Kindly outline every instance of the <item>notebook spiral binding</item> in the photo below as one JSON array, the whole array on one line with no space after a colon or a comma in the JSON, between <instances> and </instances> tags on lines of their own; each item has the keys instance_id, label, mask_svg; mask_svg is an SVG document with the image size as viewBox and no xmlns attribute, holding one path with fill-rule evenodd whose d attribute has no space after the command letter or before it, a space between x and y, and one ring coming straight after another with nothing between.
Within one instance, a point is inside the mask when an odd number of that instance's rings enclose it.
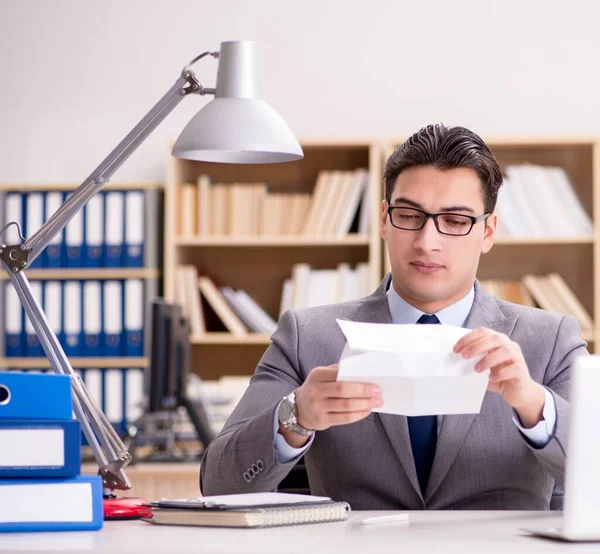
<instances>
[{"instance_id":1,"label":"notebook spiral binding","mask_svg":"<svg viewBox=\"0 0 600 554\"><path fill-rule=\"evenodd\" d=\"M351 509L349 504L345 502L336 502L325 506L313 505L270 508L264 508L259 511L263 514L263 522L262 527L267 527L316 523L325 522L342 521L348 519L348 513Z\"/></svg>"}]
</instances>

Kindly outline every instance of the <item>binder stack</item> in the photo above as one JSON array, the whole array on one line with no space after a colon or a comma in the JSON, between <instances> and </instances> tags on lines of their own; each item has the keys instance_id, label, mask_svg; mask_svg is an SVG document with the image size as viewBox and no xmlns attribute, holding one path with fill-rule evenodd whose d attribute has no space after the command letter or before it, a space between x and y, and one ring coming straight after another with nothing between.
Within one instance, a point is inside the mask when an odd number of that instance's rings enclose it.
<instances>
[{"instance_id":1,"label":"binder stack","mask_svg":"<svg viewBox=\"0 0 600 554\"><path fill-rule=\"evenodd\" d=\"M13 371L0 373L0 501L0 532L83 530L101 529L103 522L102 480L100 476L81 475L81 432L79 422L72 417L71 380L69 376Z\"/></svg>"}]
</instances>

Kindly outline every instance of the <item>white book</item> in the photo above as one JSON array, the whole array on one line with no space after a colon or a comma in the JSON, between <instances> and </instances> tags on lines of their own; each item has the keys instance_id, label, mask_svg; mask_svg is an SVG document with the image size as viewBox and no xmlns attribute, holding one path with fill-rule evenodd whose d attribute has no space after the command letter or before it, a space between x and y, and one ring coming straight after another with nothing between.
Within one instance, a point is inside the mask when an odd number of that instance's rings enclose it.
<instances>
[{"instance_id":1,"label":"white book","mask_svg":"<svg viewBox=\"0 0 600 554\"><path fill-rule=\"evenodd\" d=\"M254 317L241 302L238 301L234 290L229 287L222 287L219 289L230 306L240 318L250 331L258 333L260 332L260 325Z\"/></svg>"},{"instance_id":2,"label":"white book","mask_svg":"<svg viewBox=\"0 0 600 554\"><path fill-rule=\"evenodd\" d=\"M104 204L102 195L97 195L89 199L89 200L85 207L85 218L86 240L86 244L88 248L101 248L104 240Z\"/></svg>"},{"instance_id":3,"label":"white book","mask_svg":"<svg viewBox=\"0 0 600 554\"><path fill-rule=\"evenodd\" d=\"M209 177L206 175L200 175L197 182L197 201L198 205L197 209L198 219L198 235L205 237L211 235L211 186Z\"/></svg>"},{"instance_id":4,"label":"white book","mask_svg":"<svg viewBox=\"0 0 600 554\"><path fill-rule=\"evenodd\" d=\"M338 302L346 302L355 300L361 297L361 291L358 271L350 268L349 264L345 263L339 264L337 269L338 277Z\"/></svg>"},{"instance_id":5,"label":"white book","mask_svg":"<svg viewBox=\"0 0 600 554\"><path fill-rule=\"evenodd\" d=\"M23 208L23 194L19 193L8 193L5 198L5 209L4 220L5 224L12 222L17 224L22 234L26 232L23 226L23 220L22 216ZM19 232L16 225L12 225L7 229L3 238L7 245L16 245L21 244L21 240L19 236Z\"/></svg>"},{"instance_id":6,"label":"white book","mask_svg":"<svg viewBox=\"0 0 600 554\"><path fill-rule=\"evenodd\" d=\"M102 310L101 285L100 281L86 281L83 285L84 304L83 319L83 327L85 335L100 335L102 328Z\"/></svg>"},{"instance_id":7,"label":"white book","mask_svg":"<svg viewBox=\"0 0 600 554\"><path fill-rule=\"evenodd\" d=\"M206 333L207 328L202 306L200 290L198 284L198 277L196 268L193 266L181 266L182 275L181 279L183 287L186 309L189 315L191 330L193 335L197 336Z\"/></svg>"},{"instance_id":8,"label":"white book","mask_svg":"<svg viewBox=\"0 0 600 554\"><path fill-rule=\"evenodd\" d=\"M309 265L304 263L294 264L292 268L293 294L291 304L292 309L302 309L308 307L309 295L309 286L311 269Z\"/></svg>"},{"instance_id":9,"label":"white book","mask_svg":"<svg viewBox=\"0 0 600 554\"><path fill-rule=\"evenodd\" d=\"M77 343L82 329L81 289L81 283L77 281L68 281L64 283L63 295L64 301L64 330L67 343L74 347Z\"/></svg>"},{"instance_id":10,"label":"white book","mask_svg":"<svg viewBox=\"0 0 600 554\"><path fill-rule=\"evenodd\" d=\"M45 221L49 220L52 215L60 208L63 203L63 196L61 192L48 192L46 196L45 217ZM63 240L63 231L56 234L49 243L55 245L62 244Z\"/></svg>"},{"instance_id":11,"label":"white book","mask_svg":"<svg viewBox=\"0 0 600 554\"><path fill-rule=\"evenodd\" d=\"M374 284L372 281L372 274L371 269L368 263L365 262L357 264L356 269L359 276L360 298L368 296L372 294L374 290Z\"/></svg>"},{"instance_id":12,"label":"white book","mask_svg":"<svg viewBox=\"0 0 600 554\"><path fill-rule=\"evenodd\" d=\"M246 306L251 313L253 313L260 326L260 332L267 334L273 333L277 327L277 322L258 304L254 300L254 299L243 290L238 290L236 293L236 297L241 304Z\"/></svg>"},{"instance_id":13,"label":"white book","mask_svg":"<svg viewBox=\"0 0 600 554\"><path fill-rule=\"evenodd\" d=\"M124 196L122 192L116 191L111 191L106 194L106 221L105 238L107 246L122 247L124 240L124 219L125 215Z\"/></svg>"},{"instance_id":14,"label":"white book","mask_svg":"<svg viewBox=\"0 0 600 554\"><path fill-rule=\"evenodd\" d=\"M363 169L356 169L351 175L348 193L344 204L344 208L337 226L334 232L334 236L341 238L349 233L364 194L368 184L369 176L367 171Z\"/></svg>"},{"instance_id":15,"label":"white book","mask_svg":"<svg viewBox=\"0 0 600 554\"><path fill-rule=\"evenodd\" d=\"M74 215L65 228L65 241L67 248L74 248L81 249L84 237L84 217L83 219L84 212L81 210Z\"/></svg>"},{"instance_id":16,"label":"white book","mask_svg":"<svg viewBox=\"0 0 600 554\"><path fill-rule=\"evenodd\" d=\"M126 215L125 224L125 242L130 256L136 257L140 256L144 241L145 219L145 199L143 191L130 191L126 193L125 202Z\"/></svg>"},{"instance_id":17,"label":"white book","mask_svg":"<svg viewBox=\"0 0 600 554\"><path fill-rule=\"evenodd\" d=\"M125 417L128 423L137 421L144 414L144 372L142 369L134 368L126 369L126 412Z\"/></svg>"},{"instance_id":18,"label":"white book","mask_svg":"<svg viewBox=\"0 0 600 554\"><path fill-rule=\"evenodd\" d=\"M283 284L280 305L279 319L287 311L293 308L293 304L294 284L292 279L286 279Z\"/></svg>"},{"instance_id":19,"label":"white book","mask_svg":"<svg viewBox=\"0 0 600 554\"><path fill-rule=\"evenodd\" d=\"M41 227L44 221L44 202L43 193L27 193L27 225L26 236L29 237L33 236Z\"/></svg>"},{"instance_id":20,"label":"white book","mask_svg":"<svg viewBox=\"0 0 600 554\"><path fill-rule=\"evenodd\" d=\"M103 397L102 374L102 370L95 368L90 368L83 371L83 381L91 397L98 407L102 410Z\"/></svg>"},{"instance_id":21,"label":"white book","mask_svg":"<svg viewBox=\"0 0 600 554\"><path fill-rule=\"evenodd\" d=\"M30 286L31 292L41 306L42 304L42 281L31 281ZM35 333L34 329L29 318L26 313L25 320L26 335L34 335Z\"/></svg>"},{"instance_id":22,"label":"white book","mask_svg":"<svg viewBox=\"0 0 600 554\"><path fill-rule=\"evenodd\" d=\"M539 221L541 221L545 232L545 237L557 238L571 235L572 231L562 215L564 208L560 203L556 195L555 185L543 167L526 164L522 166L521 170L527 179L530 205L535 212Z\"/></svg>"},{"instance_id":23,"label":"white book","mask_svg":"<svg viewBox=\"0 0 600 554\"><path fill-rule=\"evenodd\" d=\"M140 279L127 279L125 283L124 297L125 307L124 319L126 331L142 332L144 325L144 282Z\"/></svg>"},{"instance_id":24,"label":"white book","mask_svg":"<svg viewBox=\"0 0 600 554\"><path fill-rule=\"evenodd\" d=\"M526 177L524 176L520 166L507 166L506 171L510 184L512 185L511 192L515 213L515 217L521 224L524 238L537 238L544 237L545 233L543 224L539 221L525 189L529 185L525 181Z\"/></svg>"},{"instance_id":25,"label":"white book","mask_svg":"<svg viewBox=\"0 0 600 554\"><path fill-rule=\"evenodd\" d=\"M104 282L104 330L107 335L121 335L122 331L123 297L121 282L110 280Z\"/></svg>"},{"instance_id":26,"label":"white book","mask_svg":"<svg viewBox=\"0 0 600 554\"><path fill-rule=\"evenodd\" d=\"M593 235L593 225L590 217L583 207L575 192L567 174L563 168L555 167L549 167L545 169L549 178L553 180L559 201L563 208L562 215L569 221L569 225L573 230L574 236L589 237Z\"/></svg>"},{"instance_id":27,"label":"white book","mask_svg":"<svg viewBox=\"0 0 600 554\"><path fill-rule=\"evenodd\" d=\"M17 293L12 283L6 281L5 286L5 330L7 334L19 336L19 339L22 331L22 318L23 310Z\"/></svg>"},{"instance_id":28,"label":"white book","mask_svg":"<svg viewBox=\"0 0 600 554\"><path fill-rule=\"evenodd\" d=\"M62 302L63 290L62 283L58 281L46 281L44 287L44 311L51 329L57 336L62 330L62 310L63 300Z\"/></svg>"},{"instance_id":29,"label":"white book","mask_svg":"<svg viewBox=\"0 0 600 554\"><path fill-rule=\"evenodd\" d=\"M123 396L124 392L123 387L124 370L120 369L106 369L104 372L104 410L105 414L111 423L120 423L124 420L123 405Z\"/></svg>"},{"instance_id":30,"label":"white book","mask_svg":"<svg viewBox=\"0 0 600 554\"><path fill-rule=\"evenodd\" d=\"M307 307L311 307L327 305L337 302L338 298L338 275L337 270L311 270L308 283L308 294Z\"/></svg>"}]
</instances>

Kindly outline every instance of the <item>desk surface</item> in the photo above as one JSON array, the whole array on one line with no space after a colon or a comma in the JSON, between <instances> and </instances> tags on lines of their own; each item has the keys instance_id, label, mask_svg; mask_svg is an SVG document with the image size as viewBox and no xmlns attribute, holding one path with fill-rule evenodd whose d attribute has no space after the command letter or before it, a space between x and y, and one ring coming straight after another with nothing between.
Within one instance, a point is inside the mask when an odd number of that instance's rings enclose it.
<instances>
[{"instance_id":1,"label":"desk surface","mask_svg":"<svg viewBox=\"0 0 600 554\"><path fill-rule=\"evenodd\" d=\"M552 527L560 524L560 517L552 512L410 512L410 523L361 525L360 521L365 518L394 512L358 512L351 512L349 521L262 529L222 529L193 527L155 526L139 521L106 522L103 530L94 532L11 534L0 535L0 550L14 552L36 552L173 553L193 552L212 553L297 553L302 552L335 554L383 552L395 553L432 552L491 554L498 552L507 553L600 552L600 544L569 544L526 536L518 531L523 527Z\"/></svg>"}]
</instances>

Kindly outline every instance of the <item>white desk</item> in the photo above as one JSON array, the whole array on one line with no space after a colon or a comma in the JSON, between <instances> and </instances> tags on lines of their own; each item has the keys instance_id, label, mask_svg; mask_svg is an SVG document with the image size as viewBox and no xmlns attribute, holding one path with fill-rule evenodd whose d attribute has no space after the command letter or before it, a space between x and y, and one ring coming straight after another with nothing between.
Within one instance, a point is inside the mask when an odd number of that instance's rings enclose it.
<instances>
[{"instance_id":1,"label":"white desk","mask_svg":"<svg viewBox=\"0 0 600 554\"><path fill-rule=\"evenodd\" d=\"M393 512L351 512L349 520L342 522L261 529L238 529L154 526L140 521L107 522L103 530L96 532L21 534L0 534L0 551L21 552L60 552L149 553L298 553L302 552L336 554L383 552L394 553L433 553L482 554L505 553L600 552L600 544L570 544L523 536L517 529L526 526L555 527L561 518L552 512L464 512L411 512L409 524L360 525L360 520L366 517L388 514Z\"/></svg>"}]
</instances>

